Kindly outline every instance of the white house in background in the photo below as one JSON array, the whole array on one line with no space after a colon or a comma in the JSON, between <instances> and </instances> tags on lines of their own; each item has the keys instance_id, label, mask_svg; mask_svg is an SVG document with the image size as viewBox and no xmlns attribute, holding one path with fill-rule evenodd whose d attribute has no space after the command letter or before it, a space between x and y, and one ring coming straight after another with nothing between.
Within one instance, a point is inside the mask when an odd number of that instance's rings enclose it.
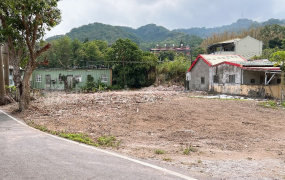
<instances>
[{"instance_id":1,"label":"white house in background","mask_svg":"<svg viewBox=\"0 0 285 180\"><path fill-rule=\"evenodd\" d=\"M274 63L267 60L260 60L248 61L240 55L231 54L233 55L199 55L188 70L186 75L187 85L190 90L205 91L210 91L220 93L230 94L237 95L243 95L247 96L265 98L270 97L277 98L277 99L281 97L281 72L280 67L274 67Z\"/></svg>"},{"instance_id":2,"label":"white house in background","mask_svg":"<svg viewBox=\"0 0 285 180\"><path fill-rule=\"evenodd\" d=\"M239 38L225 41L213 44L207 47L207 53L210 54L221 54L225 55L230 54L236 54L240 55L246 59L249 59L255 56L260 56L262 53L262 48L263 44L262 41L260 41L256 39L249 36L246 37L240 40Z\"/></svg>"}]
</instances>

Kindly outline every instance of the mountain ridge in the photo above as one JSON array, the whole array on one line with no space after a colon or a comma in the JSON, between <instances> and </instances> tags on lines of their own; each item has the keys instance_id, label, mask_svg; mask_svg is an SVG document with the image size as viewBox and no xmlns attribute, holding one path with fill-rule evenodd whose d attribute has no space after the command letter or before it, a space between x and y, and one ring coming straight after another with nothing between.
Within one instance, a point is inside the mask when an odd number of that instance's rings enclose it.
<instances>
[{"instance_id":1,"label":"mountain ridge","mask_svg":"<svg viewBox=\"0 0 285 180\"><path fill-rule=\"evenodd\" d=\"M142 50L148 50L154 47L158 44L162 45L166 44L170 45L175 44L177 47L182 40L184 45L188 45L191 47L196 47L201 44L204 38L210 36L214 33L222 33L226 31L233 32L238 32L246 29L268 25L275 24L285 24L285 20L274 19L270 19L264 22L259 22L243 18L245 19L239 19L235 22L229 25L219 26L221 27L207 28L204 27L200 28L197 27L185 29L178 29L170 30L162 26L158 26L155 24L148 24L140 27L136 29L130 27L122 26L114 26L106 24L96 22L85 25L71 29L71 31L65 34L73 40L77 38L81 41L90 40L94 40L94 39L106 41L110 44L114 43L117 39L121 38L123 39L128 38L139 45ZM61 37L65 35L57 35L46 39L46 41L50 41Z\"/></svg>"}]
</instances>

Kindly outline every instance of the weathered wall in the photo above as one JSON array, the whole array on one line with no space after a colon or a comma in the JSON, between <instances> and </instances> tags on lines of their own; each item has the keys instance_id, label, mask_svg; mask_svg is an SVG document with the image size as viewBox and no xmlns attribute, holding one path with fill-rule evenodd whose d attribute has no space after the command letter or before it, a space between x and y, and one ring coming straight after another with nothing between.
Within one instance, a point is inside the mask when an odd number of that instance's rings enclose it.
<instances>
[{"instance_id":1,"label":"weathered wall","mask_svg":"<svg viewBox=\"0 0 285 180\"><path fill-rule=\"evenodd\" d=\"M267 86L259 85L221 85L215 84L214 87L214 91L220 93L236 95L242 95L251 97L264 98L271 98L280 99L281 97L281 85L271 85Z\"/></svg>"},{"instance_id":2,"label":"weathered wall","mask_svg":"<svg viewBox=\"0 0 285 180\"><path fill-rule=\"evenodd\" d=\"M199 59L195 65L191 70L191 79L189 83L189 89L191 90L208 91L209 89L209 69L210 67L201 59ZM201 84L201 77L204 77L205 79L205 84Z\"/></svg>"},{"instance_id":3,"label":"weathered wall","mask_svg":"<svg viewBox=\"0 0 285 180\"><path fill-rule=\"evenodd\" d=\"M211 78L212 78L213 84L217 84L224 85L224 84L237 85L241 84L241 68L239 67L233 66L226 64L221 64L221 65L213 67L212 66L212 70L213 74ZM230 83L229 80L229 75L235 75L235 83ZM214 75L218 75L219 78L218 83L214 83L213 78L214 80Z\"/></svg>"}]
</instances>

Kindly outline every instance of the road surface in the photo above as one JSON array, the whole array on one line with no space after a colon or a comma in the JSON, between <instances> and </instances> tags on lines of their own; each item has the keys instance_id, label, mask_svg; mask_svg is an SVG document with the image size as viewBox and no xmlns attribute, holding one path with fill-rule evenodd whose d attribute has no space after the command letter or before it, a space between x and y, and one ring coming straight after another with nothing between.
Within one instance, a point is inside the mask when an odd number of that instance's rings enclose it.
<instances>
[{"instance_id":1,"label":"road surface","mask_svg":"<svg viewBox=\"0 0 285 180\"><path fill-rule=\"evenodd\" d=\"M0 180L28 180L32 179L41 180L49 179L62 180L71 180L75 179L86 180L105 180L109 179L122 180L135 180L139 179L146 180L172 180L187 179L192 180L192 178L170 170L135 159L117 154L109 151L56 137L39 131L28 126L0 110Z\"/></svg>"}]
</instances>

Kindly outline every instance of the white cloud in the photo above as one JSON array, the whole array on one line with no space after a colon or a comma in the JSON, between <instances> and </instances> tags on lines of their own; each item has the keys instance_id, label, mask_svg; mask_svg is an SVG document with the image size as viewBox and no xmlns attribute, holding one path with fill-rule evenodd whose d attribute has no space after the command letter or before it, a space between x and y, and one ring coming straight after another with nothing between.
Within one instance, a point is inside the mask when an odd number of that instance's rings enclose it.
<instances>
[{"instance_id":1,"label":"white cloud","mask_svg":"<svg viewBox=\"0 0 285 180\"><path fill-rule=\"evenodd\" d=\"M169 29L199 27L209 27L220 26L230 24L242 17L258 21L265 21L271 18L285 19L285 0L217 0L213 1L207 0L95 0L61 0L59 3L59 8L62 12L62 23L56 27L46 35L46 37L68 33L72 28L81 26L87 24L97 22L113 25L129 26L135 28L151 23L163 26Z\"/></svg>"}]
</instances>

